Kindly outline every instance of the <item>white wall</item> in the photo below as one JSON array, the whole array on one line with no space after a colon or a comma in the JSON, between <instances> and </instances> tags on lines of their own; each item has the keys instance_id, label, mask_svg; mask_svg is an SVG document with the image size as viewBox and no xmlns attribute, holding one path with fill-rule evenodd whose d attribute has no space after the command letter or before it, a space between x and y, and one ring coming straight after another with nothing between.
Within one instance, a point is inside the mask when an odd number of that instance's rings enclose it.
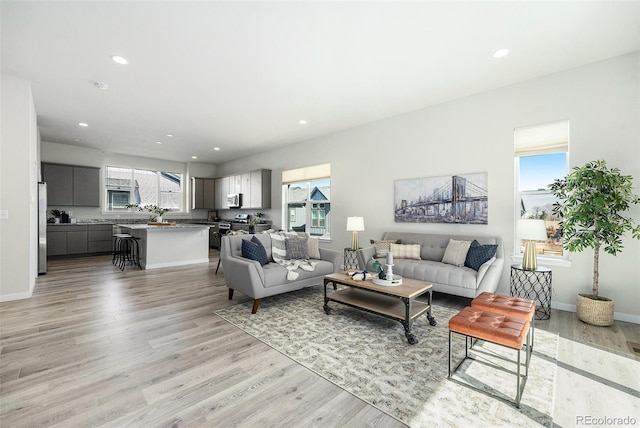
<instances>
[{"instance_id":1,"label":"white wall","mask_svg":"<svg viewBox=\"0 0 640 428\"><path fill-rule=\"evenodd\" d=\"M199 163L187 163L131 156L105 152L99 150L49 142L42 142L40 147L42 162L68 164L103 168L101 172L101 184L104 178L103 174L105 166L116 166L175 172L182 172L186 179L184 196L186 207L190 205L190 177L214 177L216 170L215 165ZM74 218L85 219L121 219L127 217L143 217L147 214L103 214L100 207L66 207L50 206L51 209L56 208L67 211L71 210ZM202 219L207 217L207 210L194 210L190 213L178 215L170 213L164 217L169 218L193 218ZM101 202L104 198L104 186L100 185Z\"/></svg>"},{"instance_id":2,"label":"white wall","mask_svg":"<svg viewBox=\"0 0 640 428\"><path fill-rule=\"evenodd\" d=\"M570 121L570 162L572 167L599 158L633 176L637 194L640 187L640 53L631 54L491 91L291 146L220 165L217 172L222 175L259 168L272 168L273 209L266 211L267 217L281 224L281 170L329 162L332 170L332 248L341 249L349 245L350 237L346 229L346 216L364 216L366 231L360 234L361 242L380 237L385 230L494 235L500 235L505 243L505 256L514 254L514 184L513 129L518 127L566 119ZM394 180L472 172L489 172L489 225L411 224L395 223L393 215ZM617 318L640 323L640 241L624 238L625 251L616 257L600 255L601 294L615 299ZM592 251L570 255L573 262L570 268L553 267L553 304L564 309L574 308L576 293L591 291ZM506 264L498 291L509 294L509 263ZM635 207L630 214L640 221L640 207Z\"/></svg>"},{"instance_id":3,"label":"white wall","mask_svg":"<svg viewBox=\"0 0 640 428\"><path fill-rule=\"evenodd\" d=\"M30 297L35 285L35 279L37 275L37 217L38 145L37 120L29 82L13 76L1 74L1 95L0 172L0 210L8 210L8 219L0 221L0 301L11 300Z\"/></svg>"}]
</instances>

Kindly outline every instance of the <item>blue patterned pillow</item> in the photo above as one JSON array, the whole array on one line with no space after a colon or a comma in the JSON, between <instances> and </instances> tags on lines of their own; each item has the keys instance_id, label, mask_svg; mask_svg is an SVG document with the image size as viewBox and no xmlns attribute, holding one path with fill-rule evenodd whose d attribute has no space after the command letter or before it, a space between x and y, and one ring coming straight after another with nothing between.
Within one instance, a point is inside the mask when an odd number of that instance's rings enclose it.
<instances>
[{"instance_id":1,"label":"blue patterned pillow","mask_svg":"<svg viewBox=\"0 0 640 428\"><path fill-rule=\"evenodd\" d=\"M257 261L262 265L268 264L269 262L264 246L255 243L248 240L242 240L242 256L249 259Z\"/></svg>"},{"instance_id":2,"label":"blue patterned pillow","mask_svg":"<svg viewBox=\"0 0 640 428\"><path fill-rule=\"evenodd\" d=\"M477 240L474 240L471 245L468 251L464 265L473 269L477 271L483 264L492 258L495 254L497 250L497 245L491 244L483 245L479 244Z\"/></svg>"}]
</instances>

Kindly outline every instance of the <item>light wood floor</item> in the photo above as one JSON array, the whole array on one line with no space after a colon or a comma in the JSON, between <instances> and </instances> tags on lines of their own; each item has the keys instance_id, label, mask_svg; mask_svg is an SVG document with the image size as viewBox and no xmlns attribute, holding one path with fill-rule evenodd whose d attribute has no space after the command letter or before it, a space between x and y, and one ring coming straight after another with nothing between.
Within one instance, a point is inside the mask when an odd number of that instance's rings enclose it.
<instances>
[{"instance_id":1,"label":"light wood floor","mask_svg":"<svg viewBox=\"0 0 640 428\"><path fill-rule=\"evenodd\" d=\"M399 427L404 425L313 373L214 315L213 310L248 299L237 293L230 302L221 272L216 276L217 251L212 250L210 264L145 271L130 269L122 272L113 266L108 256L51 260L47 274L39 277L32 299L0 303L0 427L191 426L238 426ZM585 325L577 321L574 314L554 311L550 321L538 322L537 327L559 332L562 336L626 358L640 360L627 346L627 341L640 342L640 330L637 325L617 322L612 328L603 329ZM437 295L434 301L452 307L466 306L466 300Z\"/></svg>"}]
</instances>

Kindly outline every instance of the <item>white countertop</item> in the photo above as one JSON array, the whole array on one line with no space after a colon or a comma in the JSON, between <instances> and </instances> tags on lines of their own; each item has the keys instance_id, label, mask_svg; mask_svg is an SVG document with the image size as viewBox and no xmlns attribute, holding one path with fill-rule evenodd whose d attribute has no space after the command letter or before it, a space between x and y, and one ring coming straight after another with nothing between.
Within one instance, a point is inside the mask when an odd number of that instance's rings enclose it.
<instances>
[{"instance_id":1,"label":"white countertop","mask_svg":"<svg viewBox=\"0 0 640 428\"><path fill-rule=\"evenodd\" d=\"M211 227L209 225L189 224L179 224L168 226L160 226L144 224L118 224L118 226L122 228L127 228L133 230L162 231L175 231L180 230L180 231L209 229Z\"/></svg>"}]
</instances>

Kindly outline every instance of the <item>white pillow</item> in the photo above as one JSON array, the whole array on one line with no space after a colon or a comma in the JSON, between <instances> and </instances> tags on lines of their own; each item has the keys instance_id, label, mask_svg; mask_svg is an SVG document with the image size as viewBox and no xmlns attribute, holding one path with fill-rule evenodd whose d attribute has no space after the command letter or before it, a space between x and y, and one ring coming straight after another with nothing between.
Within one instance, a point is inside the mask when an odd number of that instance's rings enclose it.
<instances>
[{"instance_id":1,"label":"white pillow","mask_svg":"<svg viewBox=\"0 0 640 428\"><path fill-rule=\"evenodd\" d=\"M393 255L394 258L403 259L411 259L420 260L420 252L421 246L418 244L398 244L390 243L390 251Z\"/></svg>"},{"instance_id":2,"label":"white pillow","mask_svg":"<svg viewBox=\"0 0 640 428\"><path fill-rule=\"evenodd\" d=\"M461 241L450 239L442 260L443 263L451 264L460 267L464 266L467 254L471 244L471 241Z\"/></svg>"},{"instance_id":3,"label":"white pillow","mask_svg":"<svg viewBox=\"0 0 640 428\"><path fill-rule=\"evenodd\" d=\"M307 241L308 247L308 252L309 258L314 259L320 259L319 246L319 238L315 237L309 237Z\"/></svg>"}]
</instances>

